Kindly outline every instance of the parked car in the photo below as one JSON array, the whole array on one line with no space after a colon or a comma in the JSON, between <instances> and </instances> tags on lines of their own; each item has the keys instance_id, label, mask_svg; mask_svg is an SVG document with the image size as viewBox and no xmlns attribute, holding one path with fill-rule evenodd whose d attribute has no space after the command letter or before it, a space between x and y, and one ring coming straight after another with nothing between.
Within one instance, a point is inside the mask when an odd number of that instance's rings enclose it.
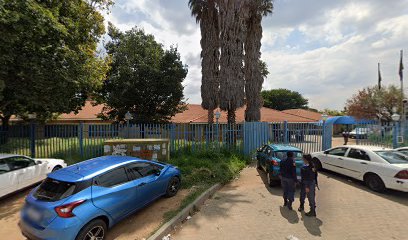
<instances>
[{"instance_id":1,"label":"parked car","mask_svg":"<svg viewBox=\"0 0 408 240\"><path fill-rule=\"evenodd\" d=\"M397 151L408 156L408 147L403 147L395 149Z\"/></svg>"},{"instance_id":2,"label":"parked car","mask_svg":"<svg viewBox=\"0 0 408 240\"><path fill-rule=\"evenodd\" d=\"M20 155L8 154L0 154L0 197L4 196L32 185L41 181L45 178L48 173L52 172L67 166L64 160L58 159L33 159L29 157Z\"/></svg>"},{"instance_id":3,"label":"parked car","mask_svg":"<svg viewBox=\"0 0 408 240\"><path fill-rule=\"evenodd\" d=\"M370 146L344 146L340 147L337 147L321 152L312 153L313 160L318 169L327 169L356 179L364 181L369 188L375 191L382 192L387 188L401 191L408 192L408 157L396 151L380 147Z\"/></svg>"},{"instance_id":4,"label":"parked car","mask_svg":"<svg viewBox=\"0 0 408 240\"><path fill-rule=\"evenodd\" d=\"M373 132L372 130L368 128L360 127L361 128L356 128L349 133L349 137L351 138L358 139L366 139L370 133L371 134Z\"/></svg>"},{"instance_id":5,"label":"parked car","mask_svg":"<svg viewBox=\"0 0 408 240\"><path fill-rule=\"evenodd\" d=\"M296 170L298 178L300 180L300 169L303 165L302 155L302 150L298 148L291 146L287 145L269 144L271 145L266 145L259 149L256 156L257 160L257 168L266 172L267 176L268 184L270 186L275 186L280 185L280 164L281 160L285 159L288 151L294 152L294 155L297 169Z\"/></svg>"},{"instance_id":6,"label":"parked car","mask_svg":"<svg viewBox=\"0 0 408 240\"><path fill-rule=\"evenodd\" d=\"M181 181L180 171L174 166L159 162L149 161L127 156L104 156L79 163L49 174L47 178L41 185L31 191L27 197L26 202L21 212L20 228L22 232L28 239L73 240L105 239L107 230L109 228L136 211L142 208L163 195L171 197L177 194Z\"/></svg>"}]
</instances>

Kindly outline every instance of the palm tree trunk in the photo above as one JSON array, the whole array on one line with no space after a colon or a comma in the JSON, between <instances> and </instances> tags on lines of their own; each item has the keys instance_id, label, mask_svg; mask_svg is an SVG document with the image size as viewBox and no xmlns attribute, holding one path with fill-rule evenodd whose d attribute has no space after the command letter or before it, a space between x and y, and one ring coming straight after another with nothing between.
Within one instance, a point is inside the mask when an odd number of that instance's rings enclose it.
<instances>
[{"instance_id":1,"label":"palm tree trunk","mask_svg":"<svg viewBox=\"0 0 408 240\"><path fill-rule=\"evenodd\" d=\"M0 144L3 144L7 143L9 135L9 121L11 117L11 115L3 115L5 116L0 116L1 122L0 129L2 133L0 136Z\"/></svg>"},{"instance_id":2,"label":"palm tree trunk","mask_svg":"<svg viewBox=\"0 0 408 240\"><path fill-rule=\"evenodd\" d=\"M243 11L246 0L219 0L220 35L221 45L220 72L220 108L228 112L228 123L231 124L235 123L235 113L236 109L244 105L244 91L245 83L243 69L243 48L245 33L245 16Z\"/></svg>"},{"instance_id":3,"label":"palm tree trunk","mask_svg":"<svg viewBox=\"0 0 408 240\"><path fill-rule=\"evenodd\" d=\"M214 109L208 109L208 124L213 124L214 122Z\"/></svg>"},{"instance_id":4,"label":"palm tree trunk","mask_svg":"<svg viewBox=\"0 0 408 240\"><path fill-rule=\"evenodd\" d=\"M251 3L250 15L247 22L247 27L248 29L245 41L245 89L246 101L247 107L245 111L245 120L248 122L257 121L261 121L261 115L260 110L263 104L263 101L261 95L262 85L264 80L262 74L260 66L261 47L262 31L262 24L261 26L262 17L261 13L258 11L260 2L255 0L252 5Z\"/></svg>"},{"instance_id":5,"label":"palm tree trunk","mask_svg":"<svg viewBox=\"0 0 408 240\"><path fill-rule=\"evenodd\" d=\"M235 124L236 120L236 114L234 109L230 109L229 111L228 109L227 116L227 120L229 125L234 124Z\"/></svg>"},{"instance_id":6,"label":"palm tree trunk","mask_svg":"<svg viewBox=\"0 0 408 240\"><path fill-rule=\"evenodd\" d=\"M202 82L201 89L202 107L210 111L218 107L219 103L219 60L220 55L218 19L218 10L216 9L215 0L207 0L209 1L199 3L203 5L200 22L201 37L201 44L202 52L201 50L202 64ZM209 123L212 123L209 117Z\"/></svg>"}]
</instances>

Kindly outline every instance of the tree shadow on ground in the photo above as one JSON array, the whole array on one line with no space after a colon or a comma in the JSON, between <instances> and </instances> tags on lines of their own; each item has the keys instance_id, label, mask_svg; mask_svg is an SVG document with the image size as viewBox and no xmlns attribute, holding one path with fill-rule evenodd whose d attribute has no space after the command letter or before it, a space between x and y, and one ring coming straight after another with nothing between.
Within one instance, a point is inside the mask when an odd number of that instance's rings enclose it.
<instances>
[{"instance_id":1,"label":"tree shadow on ground","mask_svg":"<svg viewBox=\"0 0 408 240\"><path fill-rule=\"evenodd\" d=\"M218 191L203 204L193 215L192 213L192 220L188 220L190 225L197 229L202 228L198 221L195 220L194 215L201 212L205 218L211 221L217 221L217 219L229 218L234 216L234 213L231 212L231 209L238 204L246 204L249 208L253 207L252 201L248 200L246 195L244 194L235 193L238 187L233 185L234 184L230 183L223 186L221 190Z\"/></svg>"},{"instance_id":2,"label":"tree shadow on ground","mask_svg":"<svg viewBox=\"0 0 408 240\"><path fill-rule=\"evenodd\" d=\"M324 171L320 171L320 178L322 177L326 177L336 181L338 181L357 188L364 191L395 202L405 206L408 206L408 192L404 192L393 190L387 189L385 192L381 193L375 192L371 190L366 186L365 186L364 182L339 174L328 170L322 170Z\"/></svg>"}]
</instances>

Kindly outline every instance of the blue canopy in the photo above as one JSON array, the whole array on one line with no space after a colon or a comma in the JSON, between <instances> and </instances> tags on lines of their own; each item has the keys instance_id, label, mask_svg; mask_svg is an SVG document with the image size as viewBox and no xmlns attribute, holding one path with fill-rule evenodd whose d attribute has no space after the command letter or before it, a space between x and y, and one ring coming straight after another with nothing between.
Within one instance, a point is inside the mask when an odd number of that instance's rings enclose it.
<instances>
[{"instance_id":1,"label":"blue canopy","mask_svg":"<svg viewBox=\"0 0 408 240\"><path fill-rule=\"evenodd\" d=\"M339 125L349 125L366 124L374 124L377 122L374 120L360 119L358 120L351 116L334 116L336 117L331 117L327 119L326 123L328 124Z\"/></svg>"}]
</instances>

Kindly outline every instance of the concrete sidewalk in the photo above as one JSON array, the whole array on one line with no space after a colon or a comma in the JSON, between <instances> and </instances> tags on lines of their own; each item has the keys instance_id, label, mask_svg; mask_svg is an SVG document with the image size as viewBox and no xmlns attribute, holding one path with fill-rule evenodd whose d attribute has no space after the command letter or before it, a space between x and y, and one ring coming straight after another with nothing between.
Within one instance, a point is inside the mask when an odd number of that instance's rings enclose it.
<instances>
[{"instance_id":1,"label":"concrete sidewalk","mask_svg":"<svg viewBox=\"0 0 408 240\"><path fill-rule=\"evenodd\" d=\"M245 239L286 239L292 235L302 240L307 239L321 239L338 240L377 239L382 240L393 239L402 240L407 239L408 194L404 193L391 191L384 194L373 193L361 183L333 173L324 173L320 175L321 191L317 191L317 210L318 218L309 218L295 211L290 211L282 206L281 188L270 188L265 185L265 175L252 167L244 169L239 179L221 189L212 199L207 201L204 207L181 227L177 232L172 234L172 239L180 240ZM294 207L298 208L298 198Z\"/></svg>"}]
</instances>

